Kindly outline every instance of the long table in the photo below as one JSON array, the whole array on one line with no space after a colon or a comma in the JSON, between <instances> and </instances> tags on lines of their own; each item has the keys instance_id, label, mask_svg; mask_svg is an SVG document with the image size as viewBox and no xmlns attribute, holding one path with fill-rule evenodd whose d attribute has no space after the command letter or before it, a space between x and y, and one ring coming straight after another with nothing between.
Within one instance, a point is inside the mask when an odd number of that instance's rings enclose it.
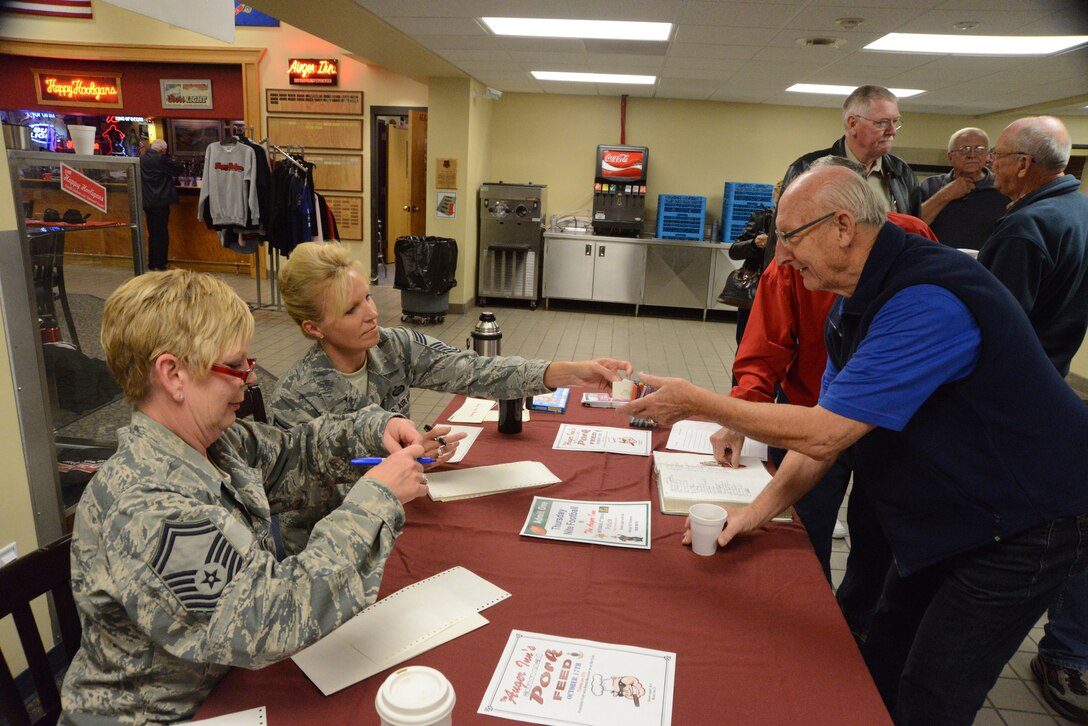
<instances>
[{"instance_id":1,"label":"long table","mask_svg":"<svg viewBox=\"0 0 1088 726\"><path fill-rule=\"evenodd\" d=\"M800 523L774 523L710 557L699 557L680 544L685 518L659 513L650 457L557 451L550 448L562 422L625 427L628 420L612 410L580 407L580 391L573 391L565 414L533 413L519 435L503 435L489 422L460 467L526 460L543 461L563 482L548 487L439 504L424 498L407 504L407 523L387 563L381 588L381 597L459 564L511 593L511 597L483 611L490 624L406 662L434 667L445 674L456 690L455 724L505 722L475 713L512 629L669 651L677 653L672 723L682 726L724 724L878 725L891 723ZM265 705L270 726L377 724L374 695L392 669L325 698L290 660L258 671L232 670L200 708L199 719ZM576 500L653 501L651 551L546 541L517 535L536 494ZM666 426L653 432L654 450L664 449L669 431ZM443 423L464 399L456 398L438 420Z\"/></svg>"}]
</instances>

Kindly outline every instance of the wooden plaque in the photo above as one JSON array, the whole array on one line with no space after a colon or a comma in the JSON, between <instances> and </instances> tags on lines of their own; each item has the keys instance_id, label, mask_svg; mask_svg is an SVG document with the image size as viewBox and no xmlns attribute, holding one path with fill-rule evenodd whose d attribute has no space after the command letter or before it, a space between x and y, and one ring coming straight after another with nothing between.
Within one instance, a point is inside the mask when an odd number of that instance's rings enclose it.
<instances>
[{"instance_id":1,"label":"wooden plaque","mask_svg":"<svg viewBox=\"0 0 1088 726\"><path fill-rule=\"evenodd\" d=\"M281 89L266 89L266 110L270 113L299 113L363 115L363 92L358 91Z\"/></svg>"},{"instance_id":2,"label":"wooden plaque","mask_svg":"<svg viewBox=\"0 0 1088 726\"><path fill-rule=\"evenodd\" d=\"M361 150L363 146L364 121L354 119L317 119L268 117L267 122L268 134L270 143L280 146L295 145L307 148Z\"/></svg>"},{"instance_id":3,"label":"wooden plaque","mask_svg":"<svg viewBox=\"0 0 1088 726\"><path fill-rule=\"evenodd\" d=\"M363 240L363 197L337 196L323 195L334 216L338 230L341 239L352 240Z\"/></svg>"},{"instance_id":4,"label":"wooden plaque","mask_svg":"<svg viewBox=\"0 0 1088 726\"><path fill-rule=\"evenodd\" d=\"M363 155L339 154L329 154L315 153L307 151L305 155L306 160L316 164L313 174L315 187L319 191L352 191L359 192L363 191Z\"/></svg>"}]
</instances>

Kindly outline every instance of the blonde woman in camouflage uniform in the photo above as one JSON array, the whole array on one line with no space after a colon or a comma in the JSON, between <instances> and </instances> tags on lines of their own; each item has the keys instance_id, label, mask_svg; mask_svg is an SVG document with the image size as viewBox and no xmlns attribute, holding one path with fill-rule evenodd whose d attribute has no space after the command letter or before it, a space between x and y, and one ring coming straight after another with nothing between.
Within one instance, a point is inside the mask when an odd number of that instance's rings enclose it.
<instances>
[{"instance_id":1,"label":"blonde woman in camouflage uniform","mask_svg":"<svg viewBox=\"0 0 1088 726\"><path fill-rule=\"evenodd\" d=\"M76 514L72 551L72 586L83 629L81 644L64 680L62 725L167 722L189 719L229 667L259 668L285 658L319 639L375 601L384 564L404 523L403 504L426 492L424 474L415 459L422 455L421 437L409 421L384 412L320 418L288 431L235 418L254 362L246 359L254 324L248 308L226 285L208 275L179 270L141 275L120 286L105 304L101 338L107 362L134 408L131 425L119 432L119 449L89 483ZM348 495L315 529L307 548L296 556L278 560L270 544L270 512L307 503L314 493L342 483ZM357 482L346 460L354 454L398 450Z\"/></svg>"},{"instance_id":2,"label":"blonde woman in camouflage uniform","mask_svg":"<svg viewBox=\"0 0 1088 726\"><path fill-rule=\"evenodd\" d=\"M340 244L304 243L296 247L279 272L279 283L285 307L304 335L315 340L314 346L283 376L269 401L275 424L287 429L326 413L348 413L374 406L408 416L412 387L494 399L508 399L539 394L565 385L609 390L620 369L630 376L633 370L630 362L608 359L573 362L531 360L515 356L483 357L450 346L435 338L403 327L378 328L378 315L363 268ZM283 537L288 553L303 547L314 524L338 503L335 498L318 507L283 514ZM452 456L455 443L464 435L448 436L449 427L437 427L424 436L425 455L438 457L440 464Z\"/></svg>"}]
</instances>

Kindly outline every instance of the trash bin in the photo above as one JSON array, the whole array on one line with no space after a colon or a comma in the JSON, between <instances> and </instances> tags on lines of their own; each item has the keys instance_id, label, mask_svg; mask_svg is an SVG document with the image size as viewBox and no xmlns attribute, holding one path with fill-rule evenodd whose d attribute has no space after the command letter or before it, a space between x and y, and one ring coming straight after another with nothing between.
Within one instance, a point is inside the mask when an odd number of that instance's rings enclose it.
<instances>
[{"instance_id":1,"label":"trash bin","mask_svg":"<svg viewBox=\"0 0 1088 726\"><path fill-rule=\"evenodd\" d=\"M402 323L415 318L422 322L443 322L448 309L448 291L457 284L454 276L457 262L457 244L455 239L431 236L404 236L396 239L394 247L395 263L395 275L394 286L401 291L402 309Z\"/></svg>"}]
</instances>

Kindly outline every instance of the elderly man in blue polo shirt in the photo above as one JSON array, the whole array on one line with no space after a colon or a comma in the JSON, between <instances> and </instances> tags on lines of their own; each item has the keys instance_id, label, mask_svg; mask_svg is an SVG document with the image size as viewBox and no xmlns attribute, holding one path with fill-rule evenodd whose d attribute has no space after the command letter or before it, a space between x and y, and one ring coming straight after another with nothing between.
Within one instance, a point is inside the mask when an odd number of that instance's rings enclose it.
<instances>
[{"instance_id":1,"label":"elderly man in blue polo shirt","mask_svg":"<svg viewBox=\"0 0 1088 726\"><path fill-rule=\"evenodd\" d=\"M719 545L757 529L805 493L847 447L854 447L858 469L895 560L862 653L897 725L971 724L1006 662L1071 576L1088 568L1088 489L1085 485L1088 410L1051 365L1020 306L1001 283L969 256L907 233L886 221L883 208L868 185L850 170L832 167L805 172L784 192L777 216L779 259L799 271L807 288L837 292L825 330L829 357L818 405L808 408L750 402L708 392L682 379L642 376L657 391L618 410L667 423L698 414L789 451L772 482L749 507L732 508Z\"/></svg>"}]
</instances>

